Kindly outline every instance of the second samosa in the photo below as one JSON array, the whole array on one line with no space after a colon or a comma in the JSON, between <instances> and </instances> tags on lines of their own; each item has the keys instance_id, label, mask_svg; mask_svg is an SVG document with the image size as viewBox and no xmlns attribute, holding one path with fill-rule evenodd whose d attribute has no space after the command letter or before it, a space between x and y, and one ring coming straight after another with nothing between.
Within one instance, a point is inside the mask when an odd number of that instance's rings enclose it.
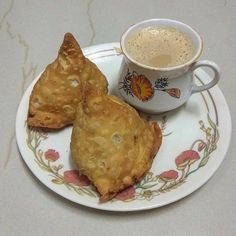
<instances>
[{"instance_id":1,"label":"second samosa","mask_svg":"<svg viewBox=\"0 0 236 236\"><path fill-rule=\"evenodd\" d=\"M159 125L155 122L149 123L142 119L136 110L116 96L93 93L89 92L83 101L79 104L77 116L74 122L71 140L71 152L73 160L81 172L88 177L97 189L100 194L100 201L105 202L112 198L119 192L141 180L145 175L152 165L153 160L157 153L162 143L162 134Z\"/></svg>"}]
</instances>

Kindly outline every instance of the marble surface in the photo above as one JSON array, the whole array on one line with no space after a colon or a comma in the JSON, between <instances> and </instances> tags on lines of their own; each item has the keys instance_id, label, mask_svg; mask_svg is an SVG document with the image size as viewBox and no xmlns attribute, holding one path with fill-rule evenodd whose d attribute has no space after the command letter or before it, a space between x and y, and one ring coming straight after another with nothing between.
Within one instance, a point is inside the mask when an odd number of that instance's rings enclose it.
<instances>
[{"instance_id":1,"label":"marble surface","mask_svg":"<svg viewBox=\"0 0 236 236\"><path fill-rule=\"evenodd\" d=\"M0 122L1 126L0 133L1 137L0 148L1 152L0 165L0 235L130 235L232 235L236 234L235 214L236 210L236 173L235 168L236 164L234 144L236 140L234 122L236 114L236 69L235 65L236 55L235 39L236 35L236 0L175 0L171 1L161 0L134 1L96 0L67 0L40 0L1 0L0 5L0 103L1 113ZM15 118L18 105L25 90L33 79L55 56L65 32L69 31L73 33L82 47L103 43L118 41L124 29L134 22L150 18L170 18L180 20L189 24L200 32L204 40L205 49L202 58L213 60L220 65L222 72L222 78L219 85L228 103L231 113L233 124L231 144L223 163L207 184L189 196L173 204L157 209L135 213L119 213L105 212L86 208L68 201L53 193L36 180L22 160L16 144L15 133Z\"/></svg>"}]
</instances>

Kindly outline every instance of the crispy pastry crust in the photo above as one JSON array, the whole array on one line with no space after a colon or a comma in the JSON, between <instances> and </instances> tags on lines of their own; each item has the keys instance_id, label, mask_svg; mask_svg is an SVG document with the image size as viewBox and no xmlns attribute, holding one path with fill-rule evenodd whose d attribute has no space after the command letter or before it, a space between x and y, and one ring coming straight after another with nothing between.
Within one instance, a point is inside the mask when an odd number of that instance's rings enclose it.
<instances>
[{"instance_id":1,"label":"crispy pastry crust","mask_svg":"<svg viewBox=\"0 0 236 236\"><path fill-rule=\"evenodd\" d=\"M106 78L97 67L97 66L84 56L79 45L71 33L65 33L64 40L61 46L57 57L54 62L48 65L33 88L30 98L27 123L31 126L52 129L58 129L73 123L75 116L76 108L78 104L82 99L83 93L83 87L85 85L91 89L99 90L102 93L107 93L107 88L108 84Z\"/></svg>"},{"instance_id":2,"label":"crispy pastry crust","mask_svg":"<svg viewBox=\"0 0 236 236\"><path fill-rule=\"evenodd\" d=\"M151 167L153 160L161 145L162 140L162 136L160 128L156 122L150 124L140 118L136 110L115 96L103 95L98 95L88 94L83 102L79 104L78 111L74 124L71 140L71 151L73 160L77 165L81 172L87 176L96 187L101 196L99 201L104 202L114 197L118 192L135 183L141 179Z\"/></svg>"}]
</instances>

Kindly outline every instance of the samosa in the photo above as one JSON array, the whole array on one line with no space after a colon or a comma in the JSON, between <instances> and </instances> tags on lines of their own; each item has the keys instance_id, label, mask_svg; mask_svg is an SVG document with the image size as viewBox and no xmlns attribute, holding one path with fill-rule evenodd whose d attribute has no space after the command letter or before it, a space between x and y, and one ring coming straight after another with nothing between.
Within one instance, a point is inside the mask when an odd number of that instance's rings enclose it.
<instances>
[{"instance_id":1,"label":"samosa","mask_svg":"<svg viewBox=\"0 0 236 236\"><path fill-rule=\"evenodd\" d=\"M85 57L78 43L71 33L65 33L64 40L60 48L57 58L50 64L46 68L35 85L33 89L30 97L27 122L29 126L52 129L58 129L73 123L75 117L76 109L83 96L83 88L86 83L86 87L92 90L96 90L106 94L108 90L107 89L108 84L105 77L95 64Z\"/></svg>"},{"instance_id":2,"label":"samosa","mask_svg":"<svg viewBox=\"0 0 236 236\"><path fill-rule=\"evenodd\" d=\"M153 160L161 145L162 139L161 129L156 122L149 123L142 119L136 110L122 100L115 96L103 94L89 93L79 105L77 114L74 122L71 140L71 150L72 158L82 173L87 176L97 189L100 194L100 199L102 202L107 201L115 196L120 191L134 184L142 178L151 167Z\"/></svg>"}]
</instances>

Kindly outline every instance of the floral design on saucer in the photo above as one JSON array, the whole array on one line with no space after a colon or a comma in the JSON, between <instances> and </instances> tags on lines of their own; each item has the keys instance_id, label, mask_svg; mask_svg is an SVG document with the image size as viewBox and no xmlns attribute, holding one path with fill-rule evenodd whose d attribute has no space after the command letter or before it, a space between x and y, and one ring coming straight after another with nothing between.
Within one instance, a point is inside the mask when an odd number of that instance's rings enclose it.
<instances>
[{"instance_id":1,"label":"floral design on saucer","mask_svg":"<svg viewBox=\"0 0 236 236\"><path fill-rule=\"evenodd\" d=\"M41 131L36 130L27 126L26 125L27 138L26 142L27 142L28 147L32 152L34 156L34 159L38 166L40 168L44 171L48 172L52 178L51 182L58 185L65 185L68 189L73 191L79 194L85 194L92 197L96 197L97 195L96 191L91 186L91 184L87 177L82 174L77 170L64 170L64 165L58 163L60 160L60 156L59 152L53 149L48 149L44 151L40 148L41 144L44 140L48 139L48 134Z\"/></svg>"},{"instance_id":2,"label":"floral design on saucer","mask_svg":"<svg viewBox=\"0 0 236 236\"><path fill-rule=\"evenodd\" d=\"M144 178L138 183L133 186L131 186L119 193L112 201L116 201L118 200L126 202L137 200L150 200L159 195L173 190L185 183L188 179L188 177L196 172L207 164L211 156L212 152L216 150L219 137L218 127L212 120L208 113L207 118L208 123L207 127L201 119L199 122L200 130L204 133L205 139L198 139L193 141L189 149L182 151L175 159L175 169L168 169L157 175L152 172L148 172ZM51 177L51 182L58 185L63 185L77 194L82 195L86 195L92 197L98 197L98 194L86 176L85 176L75 169L65 170L63 164L60 164L60 153L52 148L43 151L41 147L43 141L49 138L48 134L28 127L26 126L27 139L26 141L29 149L32 151L33 157L39 168L49 173ZM163 132L166 124L166 116L162 119L165 123L161 125ZM145 119L149 119L148 115Z\"/></svg>"}]
</instances>

